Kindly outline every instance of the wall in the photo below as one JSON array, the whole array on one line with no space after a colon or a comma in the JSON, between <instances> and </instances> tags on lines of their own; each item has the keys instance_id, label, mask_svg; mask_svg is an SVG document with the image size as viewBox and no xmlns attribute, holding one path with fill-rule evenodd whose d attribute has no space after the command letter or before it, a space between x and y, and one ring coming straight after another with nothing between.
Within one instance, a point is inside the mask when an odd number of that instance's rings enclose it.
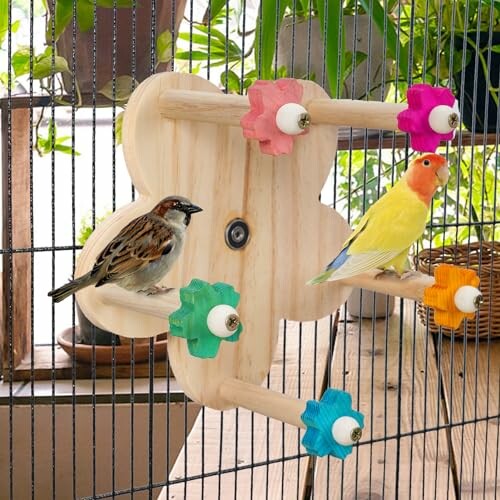
<instances>
[{"instance_id":1,"label":"wall","mask_svg":"<svg viewBox=\"0 0 500 500\"><path fill-rule=\"evenodd\" d=\"M131 438L134 446L134 463L133 478L135 487L147 485L149 462L149 405L135 403L134 408L134 417L133 433L131 427L131 410L129 404L115 404L115 490L129 488L131 483ZM194 404L188 404L186 413L182 403L171 403L169 407L169 425L167 429L167 404L155 404L153 414L153 482L165 481L168 476L167 467L167 430L169 438L169 466L172 466L200 408ZM23 500L31 497L31 406L13 406L13 458L14 500ZM56 405L55 412L56 441L55 446L55 497L64 500L73 498L73 443L72 405ZM52 405L36 405L35 410L35 498L39 500L52 499ZM93 411L91 405L75 405L76 447L76 497L89 496L93 494L93 432L92 421ZM96 494L112 492L112 405L97 405L96 410ZM9 498L9 406L0 406L0 499ZM134 499L148 498L148 492L134 493ZM119 499L130 498L130 494L114 496ZM154 490L153 497L159 494L161 487Z\"/></svg>"}]
</instances>

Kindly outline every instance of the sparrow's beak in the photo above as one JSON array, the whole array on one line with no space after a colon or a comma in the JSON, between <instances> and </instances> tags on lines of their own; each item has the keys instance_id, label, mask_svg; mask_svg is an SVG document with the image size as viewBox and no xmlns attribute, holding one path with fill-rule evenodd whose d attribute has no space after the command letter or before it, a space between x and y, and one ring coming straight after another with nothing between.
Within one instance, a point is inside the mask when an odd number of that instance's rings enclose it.
<instances>
[{"instance_id":1,"label":"sparrow's beak","mask_svg":"<svg viewBox=\"0 0 500 500\"><path fill-rule=\"evenodd\" d=\"M437 183L441 186L445 186L447 184L449 177L449 172L448 165L446 164L438 169L436 172L436 176L437 176L439 182Z\"/></svg>"},{"instance_id":2,"label":"sparrow's beak","mask_svg":"<svg viewBox=\"0 0 500 500\"><path fill-rule=\"evenodd\" d=\"M202 211L204 210L200 207L193 204L189 205L191 206L186 207L185 211L189 214L197 213Z\"/></svg>"}]
</instances>

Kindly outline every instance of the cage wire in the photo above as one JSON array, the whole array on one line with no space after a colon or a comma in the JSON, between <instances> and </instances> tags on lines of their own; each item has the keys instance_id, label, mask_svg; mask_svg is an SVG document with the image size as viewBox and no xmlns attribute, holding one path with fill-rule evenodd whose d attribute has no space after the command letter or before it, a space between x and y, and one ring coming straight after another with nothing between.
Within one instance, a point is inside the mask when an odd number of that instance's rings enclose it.
<instances>
[{"instance_id":1,"label":"cage wire","mask_svg":"<svg viewBox=\"0 0 500 500\"><path fill-rule=\"evenodd\" d=\"M499 249L483 250L500 239L498 141L500 9L494 1L346 0L342 2L297 0L265 1L168 0L63 2L59 0L0 1L2 75L3 261L3 378L0 389L0 498L256 498L496 498L498 492L500 379ZM274 365L265 382L266 387L303 399L318 399L327 386L348 391L367 422L362 439L345 460L310 457L300 443L304 431L242 409L218 412L191 402L170 374L169 360L155 361L155 339L149 340L140 361L134 353L126 366L117 363L118 336L110 337L111 362L106 372L96 361L101 346L90 343L90 363L85 366L63 352L57 341L64 330L73 348L79 339L81 323L74 298L56 307L45 294L73 274L82 243L103 216L136 198L120 150L123 111L132 90L150 74L171 70L198 74L230 93L245 94L254 80L291 77L315 80L332 97L403 102L410 84L424 82L451 88L459 101L462 122L454 141L438 150L449 159L451 174L447 187L435 196L426 232L411 251L415 266L430 271L434 261L421 257L427 249L452 250L480 272L487 308L461 332L432 331L430 314L411 301L364 292L351 296L348 305L313 323L282 321ZM340 130L338 150L320 199L337 210L354 226L369 206L397 181L414 156L405 134L348 128Z\"/></svg>"}]
</instances>

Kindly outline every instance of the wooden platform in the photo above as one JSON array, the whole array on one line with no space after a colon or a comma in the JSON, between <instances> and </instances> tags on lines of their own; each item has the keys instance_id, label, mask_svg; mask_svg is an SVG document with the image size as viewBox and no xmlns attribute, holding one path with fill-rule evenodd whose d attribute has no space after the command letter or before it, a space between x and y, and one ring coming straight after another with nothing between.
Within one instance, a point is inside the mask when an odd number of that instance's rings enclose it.
<instances>
[{"instance_id":1,"label":"wooden platform","mask_svg":"<svg viewBox=\"0 0 500 500\"><path fill-rule=\"evenodd\" d=\"M389 320L340 322L335 333L331 333L332 320L326 319L316 323L286 323L286 332L280 334L280 344L270 378L270 387L295 396L319 398L326 385L347 390L352 394L354 404L365 416L365 427L361 443L344 462L332 458L312 459L298 443L303 433L291 427L242 410L221 413L207 409L200 413L186 444L170 474L170 486L158 498L171 499L209 499L222 497L244 499L306 499L449 498L495 498L495 493L500 492L499 413L500 342L463 343L429 335L416 317L413 303L396 301L396 312Z\"/></svg>"}]
</instances>

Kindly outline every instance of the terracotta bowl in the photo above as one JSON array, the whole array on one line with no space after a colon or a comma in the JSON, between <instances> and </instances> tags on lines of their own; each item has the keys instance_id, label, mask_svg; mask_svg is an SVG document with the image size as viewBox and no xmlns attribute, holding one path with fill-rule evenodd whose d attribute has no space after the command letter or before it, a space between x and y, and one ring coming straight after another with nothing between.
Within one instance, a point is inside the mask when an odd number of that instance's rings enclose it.
<instances>
[{"instance_id":1,"label":"terracotta bowl","mask_svg":"<svg viewBox=\"0 0 500 500\"><path fill-rule=\"evenodd\" d=\"M85 344L72 344L72 327L66 329L58 336L57 341L63 350L70 356L75 356L76 361L90 365L93 361L93 349L95 349L95 361L96 365L111 365L113 354L113 346L101 345L94 346ZM132 357L132 344L114 346L114 357L116 365L130 364ZM163 334L158 336L153 345L154 351L154 360L158 361L166 359L167 353L167 335ZM147 362L149 359L150 342L140 343L136 342L134 348L134 363ZM79 327L75 326L75 336L77 340L79 336Z\"/></svg>"}]
</instances>

